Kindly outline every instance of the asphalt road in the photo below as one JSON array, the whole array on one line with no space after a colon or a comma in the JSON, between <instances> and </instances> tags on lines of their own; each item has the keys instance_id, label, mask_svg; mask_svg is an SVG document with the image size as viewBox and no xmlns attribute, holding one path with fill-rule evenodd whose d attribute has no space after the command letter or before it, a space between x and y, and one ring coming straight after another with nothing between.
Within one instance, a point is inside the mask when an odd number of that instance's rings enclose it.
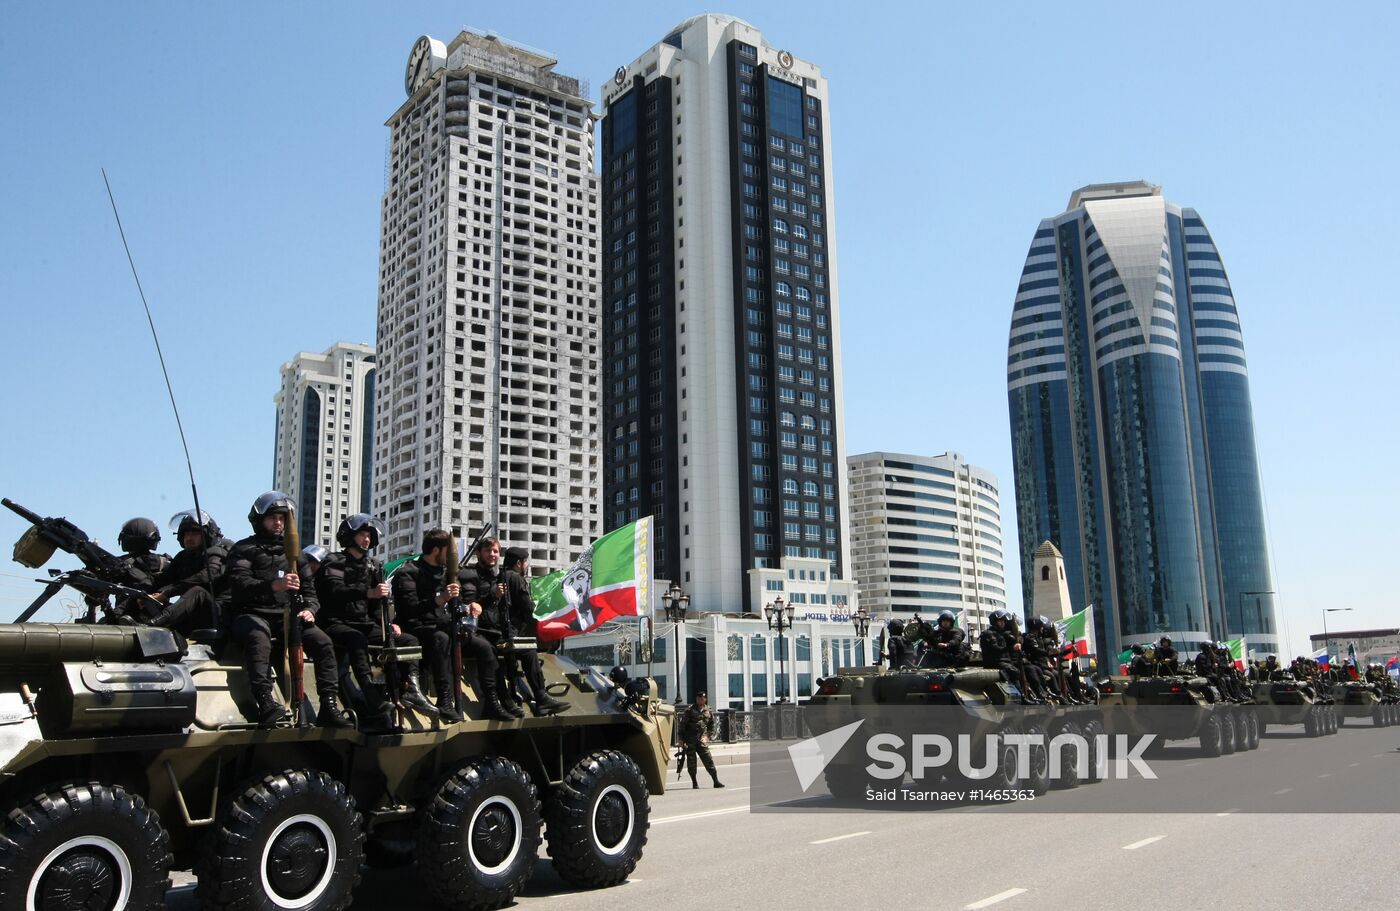
<instances>
[{"instance_id":1,"label":"asphalt road","mask_svg":"<svg viewBox=\"0 0 1400 911\"><path fill-rule=\"evenodd\" d=\"M720 765L725 790L682 788L652 799L650 840L633 879L614 889L578 893L563 885L543 859L516 907L553 911L580 909L679 909L788 904L805 909L851 909L901 901L932 909L1028 908L1091 901L1149 903L1154 907L1278 908L1338 898L1359 908L1391 906L1400 813L1280 813L1297 794L1353 799L1357 793L1377 796L1377 805L1395 806L1400 795L1400 731L1352 726L1331 737L1308 739L1286 732L1266 735L1259 751L1203 760L1190 746L1172 747L1154 769L1175 788L1235 781L1235 803L1211 813L1131 813L1132 789L1146 782L1112 781L1046 795L1034 814L1007 807L962 807L926 812L840 811L823 798L812 801L824 812L750 812L749 765ZM356 907L405 909L431 907L412 871L365 871ZM188 876L178 876L168 904L172 911L195 908Z\"/></svg>"}]
</instances>

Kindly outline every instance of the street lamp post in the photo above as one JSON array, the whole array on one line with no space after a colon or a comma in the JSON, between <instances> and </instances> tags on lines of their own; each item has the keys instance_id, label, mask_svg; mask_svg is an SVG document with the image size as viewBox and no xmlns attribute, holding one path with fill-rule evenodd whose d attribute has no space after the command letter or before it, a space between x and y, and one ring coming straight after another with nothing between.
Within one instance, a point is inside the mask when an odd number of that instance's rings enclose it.
<instances>
[{"instance_id":1,"label":"street lamp post","mask_svg":"<svg viewBox=\"0 0 1400 911\"><path fill-rule=\"evenodd\" d=\"M867 642L871 617L867 609L862 606L855 611L852 616L852 623L857 636L863 643Z\"/></svg>"},{"instance_id":2,"label":"street lamp post","mask_svg":"<svg viewBox=\"0 0 1400 911\"><path fill-rule=\"evenodd\" d=\"M794 608L789 604L785 605L783 598L779 597L764 607L764 613L770 630L777 630L779 640L780 678L786 678L786 650L784 636L784 631L792 626ZM778 701L781 704L787 703L790 690L789 681L784 680L783 692Z\"/></svg>"},{"instance_id":3,"label":"street lamp post","mask_svg":"<svg viewBox=\"0 0 1400 911\"><path fill-rule=\"evenodd\" d=\"M1327 626L1327 613L1354 610L1351 608L1330 608L1328 609L1323 609L1322 615L1324 630L1324 650L1327 654L1329 658L1329 668L1331 655L1330 648L1330 639Z\"/></svg>"},{"instance_id":4,"label":"street lamp post","mask_svg":"<svg viewBox=\"0 0 1400 911\"><path fill-rule=\"evenodd\" d=\"M1275 590L1267 590L1263 591L1242 591L1238 593L1241 619L1241 624L1242 628L1244 615L1243 608L1243 600L1245 596L1253 595L1276 594ZM1229 641L1228 620L1228 615L1226 618L1225 640Z\"/></svg>"},{"instance_id":5,"label":"street lamp post","mask_svg":"<svg viewBox=\"0 0 1400 911\"><path fill-rule=\"evenodd\" d=\"M662 599L667 619L675 624L676 644L675 705L683 705L681 679L681 654L683 645L684 625L686 621L690 596L684 592L676 582L672 582L669 590L662 594Z\"/></svg>"}]
</instances>

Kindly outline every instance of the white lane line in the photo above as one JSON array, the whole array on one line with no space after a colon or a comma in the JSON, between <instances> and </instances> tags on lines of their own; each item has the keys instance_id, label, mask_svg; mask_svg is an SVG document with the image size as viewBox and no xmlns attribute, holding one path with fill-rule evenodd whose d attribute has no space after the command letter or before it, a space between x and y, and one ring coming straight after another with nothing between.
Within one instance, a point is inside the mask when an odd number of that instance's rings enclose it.
<instances>
[{"instance_id":1,"label":"white lane line","mask_svg":"<svg viewBox=\"0 0 1400 911\"><path fill-rule=\"evenodd\" d=\"M867 835L872 834L871 830L864 831L846 834L813 841L809 842L810 845L821 845Z\"/></svg>"},{"instance_id":2,"label":"white lane line","mask_svg":"<svg viewBox=\"0 0 1400 911\"><path fill-rule=\"evenodd\" d=\"M1316 776L1321 779L1332 777L1332 773L1323 773Z\"/></svg>"},{"instance_id":3,"label":"white lane line","mask_svg":"<svg viewBox=\"0 0 1400 911\"><path fill-rule=\"evenodd\" d=\"M1242 812L1240 808L1232 808L1223 812L1219 812L1215 814L1218 817L1222 817L1230 815L1238 812Z\"/></svg>"},{"instance_id":4,"label":"white lane line","mask_svg":"<svg viewBox=\"0 0 1400 911\"><path fill-rule=\"evenodd\" d=\"M965 906L963 911L977 911L1027 892L1028 890L1024 888L1013 888Z\"/></svg>"},{"instance_id":5,"label":"white lane line","mask_svg":"<svg viewBox=\"0 0 1400 911\"><path fill-rule=\"evenodd\" d=\"M738 806L661 818L649 821L653 825L696 819L741 812L749 810L748 804Z\"/></svg>"},{"instance_id":6,"label":"white lane line","mask_svg":"<svg viewBox=\"0 0 1400 911\"><path fill-rule=\"evenodd\" d=\"M1195 761L1187 763L1182 767L1190 767L1199 766L1201 763L1198 761Z\"/></svg>"},{"instance_id":7,"label":"white lane line","mask_svg":"<svg viewBox=\"0 0 1400 911\"><path fill-rule=\"evenodd\" d=\"M1349 767L1354 768L1359 766L1359 763L1351 763L1350 762Z\"/></svg>"},{"instance_id":8,"label":"white lane line","mask_svg":"<svg viewBox=\"0 0 1400 911\"><path fill-rule=\"evenodd\" d=\"M1274 792L1275 795L1281 795L1289 793L1293 791L1293 788L1284 788Z\"/></svg>"},{"instance_id":9,"label":"white lane line","mask_svg":"<svg viewBox=\"0 0 1400 911\"><path fill-rule=\"evenodd\" d=\"M1161 840L1165 838L1165 835L1158 835L1138 841L1122 847L1123 850L1135 850L1146 846Z\"/></svg>"}]
</instances>

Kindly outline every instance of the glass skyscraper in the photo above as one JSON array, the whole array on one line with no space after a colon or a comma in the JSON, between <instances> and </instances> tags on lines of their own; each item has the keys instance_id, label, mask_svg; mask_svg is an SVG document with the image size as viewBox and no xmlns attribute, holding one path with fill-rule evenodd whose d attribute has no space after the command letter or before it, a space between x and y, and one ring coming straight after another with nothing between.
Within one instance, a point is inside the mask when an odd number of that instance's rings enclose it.
<instances>
[{"instance_id":1,"label":"glass skyscraper","mask_svg":"<svg viewBox=\"0 0 1400 911\"><path fill-rule=\"evenodd\" d=\"M1278 650L1273 595L1245 357L1238 313L1219 253L1198 213L1167 202L1156 185L1134 182L1086 186L1073 194L1065 212L1039 223L1020 279L1010 328L1007 374L1024 599L1031 604L1032 553L1046 539L1062 550L1074 608L1093 603L1101 656L1164 633L1190 651L1203 639L1247 637L1248 647L1264 652Z\"/></svg>"}]
</instances>

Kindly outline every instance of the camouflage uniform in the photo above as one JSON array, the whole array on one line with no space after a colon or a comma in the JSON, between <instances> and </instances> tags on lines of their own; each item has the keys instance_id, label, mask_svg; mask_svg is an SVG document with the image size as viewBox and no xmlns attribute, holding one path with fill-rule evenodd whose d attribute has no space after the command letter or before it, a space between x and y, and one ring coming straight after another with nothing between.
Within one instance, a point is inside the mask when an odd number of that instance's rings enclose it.
<instances>
[{"instance_id":1,"label":"camouflage uniform","mask_svg":"<svg viewBox=\"0 0 1400 911\"><path fill-rule=\"evenodd\" d=\"M683 745L685 764L693 786L698 789L696 761L697 754L714 783L714 787L723 787L718 778L714 763L708 747L708 741L714 730L714 712L708 705L702 706L694 702L683 713L680 720L680 737Z\"/></svg>"}]
</instances>

